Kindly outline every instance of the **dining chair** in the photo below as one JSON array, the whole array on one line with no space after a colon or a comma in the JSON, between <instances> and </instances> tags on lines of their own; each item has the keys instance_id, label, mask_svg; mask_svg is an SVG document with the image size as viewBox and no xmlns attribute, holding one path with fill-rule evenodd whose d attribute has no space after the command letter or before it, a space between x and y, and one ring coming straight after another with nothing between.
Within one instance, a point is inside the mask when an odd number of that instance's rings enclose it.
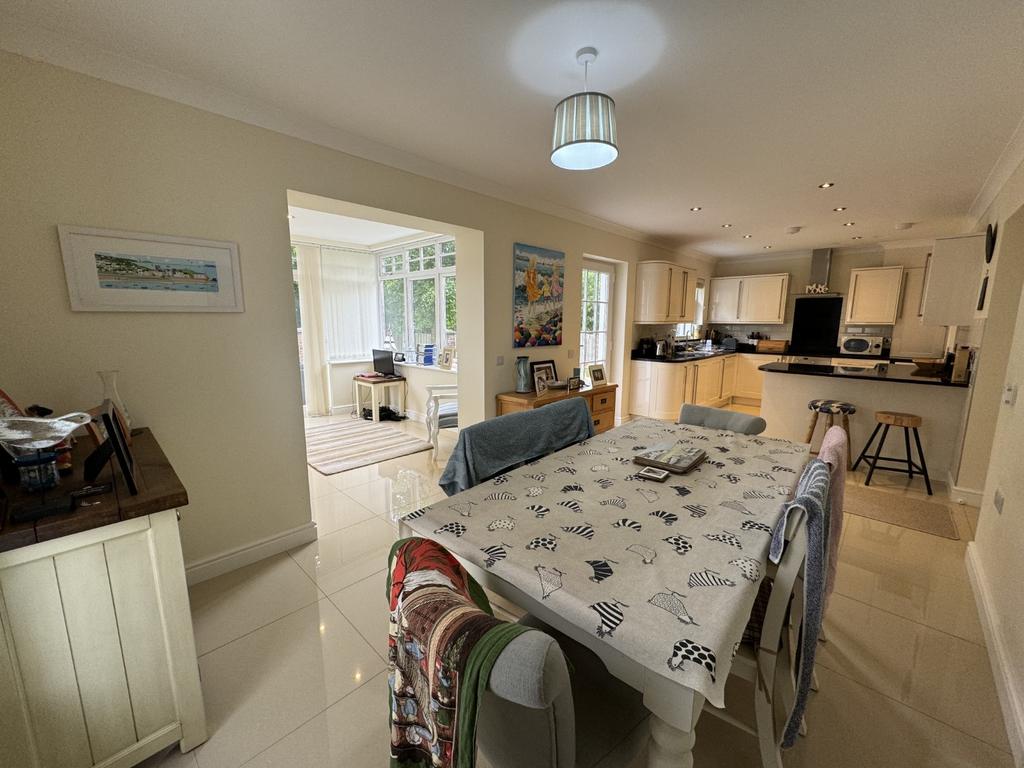
<instances>
[{"instance_id":1,"label":"dining chair","mask_svg":"<svg viewBox=\"0 0 1024 768\"><path fill-rule=\"evenodd\" d=\"M458 428L458 385L426 385L427 395L427 408L425 417L429 441L433 447L432 457L436 460L438 449L438 436L440 429L453 428Z\"/></svg>"},{"instance_id":2,"label":"dining chair","mask_svg":"<svg viewBox=\"0 0 1024 768\"><path fill-rule=\"evenodd\" d=\"M732 431L743 435L760 435L766 428L767 424L763 418L712 407L689 404L683 404L677 423Z\"/></svg>"}]
</instances>

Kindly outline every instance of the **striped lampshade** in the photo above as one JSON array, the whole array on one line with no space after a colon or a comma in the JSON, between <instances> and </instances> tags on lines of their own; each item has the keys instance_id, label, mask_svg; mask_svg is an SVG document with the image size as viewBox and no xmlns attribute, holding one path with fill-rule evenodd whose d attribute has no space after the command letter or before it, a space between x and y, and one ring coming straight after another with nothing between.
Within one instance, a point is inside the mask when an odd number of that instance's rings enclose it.
<instances>
[{"instance_id":1,"label":"striped lampshade","mask_svg":"<svg viewBox=\"0 0 1024 768\"><path fill-rule=\"evenodd\" d=\"M607 94L587 91L569 96L556 105L551 158L552 163L561 168L571 170L586 170L600 168L613 162L618 156L616 123L614 101Z\"/></svg>"}]
</instances>

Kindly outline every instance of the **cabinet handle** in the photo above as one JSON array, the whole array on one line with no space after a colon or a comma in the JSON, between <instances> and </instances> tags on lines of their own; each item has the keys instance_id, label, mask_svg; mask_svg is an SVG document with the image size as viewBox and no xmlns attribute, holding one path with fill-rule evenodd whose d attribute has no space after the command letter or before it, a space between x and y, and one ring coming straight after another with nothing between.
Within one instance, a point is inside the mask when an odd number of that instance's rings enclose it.
<instances>
[{"instance_id":1,"label":"cabinet handle","mask_svg":"<svg viewBox=\"0 0 1024 768\"><path fill-rule=\"evenodd\" d=\"M917 315L919 318L923 317L923 309L930 276L930 267L932 256L929 252L926 257L926 261L923 280L922 289L919 299L919 303L917 311Z\"/></svg>"},{"instance_id":2,"label":"cabinet handle","mask_svg":"<svg viewBox=\"0 0 1024 768\"><path fill-rule=\"evenodd\" d=\"M739 320L741 315L741 306L742 296L743 282L741 279L738 283L737 302L736 319Z\"/></svg>"},{"instance_id":3,"label":"cabinet handle","mask_svg":"<svg viewBox=\"0 0 1024 768\"><path fill-rule=\"evenodd\" d=\"M855 297L858 279L858 275L854 274L852 281L848 307L847 308L846 318L847 322L855 322L856 318L854 317L855 303Z\"/></svg>"},{"instance_id":4,"label":"cabinet handle","mask_svg":"<svg viewBox=\"0 0 1024 768\"><path fill-rule=\"evenodd\" d=\"M902 319L904 309L905 297L907 286L907 271L903 270L901 274L901 283L899 292L897 313L896 316L898 320Z\"/></svg>"},{"instance_id":5,"label":"cabinet handle","mask_svg":"<svg viewBox=\"0 0 1024 768\"><path fill-rule=\"evenodd\" d=\"M778 314L778 318L780 322L784 322L784 311L785 303L787 296L787 292L784 290L780 290L780 297Z\"/></svg>"}]
</instances>

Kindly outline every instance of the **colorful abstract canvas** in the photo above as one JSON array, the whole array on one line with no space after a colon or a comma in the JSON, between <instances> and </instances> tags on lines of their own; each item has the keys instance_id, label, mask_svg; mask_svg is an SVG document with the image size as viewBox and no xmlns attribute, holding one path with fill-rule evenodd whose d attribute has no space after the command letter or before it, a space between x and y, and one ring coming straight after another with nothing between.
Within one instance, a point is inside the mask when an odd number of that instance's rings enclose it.
<instances>
[{"instance_id":1,"label":"colorful abstract canvas","mask_svg":"<svg viewBox=\"0 0 1024 768\"><path fill-rule=\"evenodd\" d=\"M564 253L535 246L514 243L514 347L557 346L562 344L563 318Z\"/></svg>"}]
</instances>

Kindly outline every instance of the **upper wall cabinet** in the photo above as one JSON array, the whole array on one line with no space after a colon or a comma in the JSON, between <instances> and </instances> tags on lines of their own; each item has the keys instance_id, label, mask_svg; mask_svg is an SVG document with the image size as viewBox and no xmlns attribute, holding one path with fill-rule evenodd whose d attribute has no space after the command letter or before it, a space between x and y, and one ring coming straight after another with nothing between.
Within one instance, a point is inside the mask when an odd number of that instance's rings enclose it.
<instances>
[{"instance_id":1,"label":"upper wall cabinet","mask_svg":"<svg viewBox=\"0 0 1024 768\"><path fill-rule=\"evenodd\" d=\"M922 324L932 326L968 326L974 321L978 294L966 288L978 285L985 262L985 234L972 235L937 239L932 253L927 262L921 316Z\"/></svg>"},{"instance_id":2,"label":"upper wall cabinet","mask_svg":"<svg viewBox=\"0 0 1024 768\"><path fill-rule=\"evenodd\" d=\"M709 321L715 323L784 324L788 292L789 273L763 275L713 278L710 282L710 298Z\"/></svg>"},{"instance_id":3,"label":"upper wall cabinet","mask_svg":"<svg viewBox=\"0 0 1024 768\"><path fill-rule=\"evenodd\" d=\"M637 264L637 281L635 302L634 323L669 323L694 322L695 302L696 281L690 271L678 265L667 262L650 261Z\"/></svg>"},{"instance_id":4,"label":"upper wall cabinet","mask_svg":"<svg viewBox=\"0 0 1024 768\"><path fill-rule=\"evenodd\" d=\"M903 277L903 266L851 269L849 289L846 301L845 323L850 324L873 325L892 325L896 323L899 311Z\"/></svg>"}]
</instances>

